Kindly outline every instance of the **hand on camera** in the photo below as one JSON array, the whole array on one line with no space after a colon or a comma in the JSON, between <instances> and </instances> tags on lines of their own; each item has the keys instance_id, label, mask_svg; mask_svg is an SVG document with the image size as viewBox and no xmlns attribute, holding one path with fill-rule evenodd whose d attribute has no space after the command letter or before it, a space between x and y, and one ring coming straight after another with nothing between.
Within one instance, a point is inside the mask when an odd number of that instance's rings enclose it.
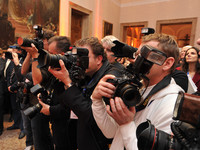
<instances>
[{"instance_id":1,"label":"hand on camera","mask_svg":"<svg viewBox=\"0 0 200 150\"><path fill-rule=\"evenodd\" d=\"M26 50L26 52L31 54L32 58L37 58L39 55L38 50L34 44L32 42L31 46L33 47L25 47L21 46L22 49Z\"/></svg>"},{"instance_id":2,"label":"hand on camera","mask_svg":"<svg viewBox=\"0 0 200 150\"><path fill-rule=\"evenodd\" d=\"M107 105L106 108L108 114L120 125L126 124L132 121L133 121L134 117L136 112L135 107L132 107L128 108L124 103L122 99L118 97L115 97L115 99L110 99L110 105Z\"/></svg>"},{"instance_id":3,"label":"hand on camera","mask_svg":"<svg viewBox=\"0 0 200 150\"><path fill-rule=\"evenodd\" d=\"M113 75L105 75L99 82L96 87L94 91L93 90L92 98L95 99L102 99L102 97L104 97L111 98L114 93L116 88L115 87L115 86L108 82L105 82L109 79L113 79L116 77Z\"/></svg>"},{"instance_id":4,"label":"hand on camera","mask_svg":"<svg viewBox=\"0 0 200 150\"><path fill-rule=\"evenodd\" d=\"M59 60L59 63L61 68L59 70L55 68L49 67L48 71L61 81L66 85L70 84L71 83L72 83L71 79L70 79L68 70L67 70L63 61L61 60Z\"/></svg>"},{"instance_id":5,"label":"hand on camera","mask_svg":"<svg viewBox=\"0 0 200 150\"><path fill-rule=\"evenodd\" d=\"M39 102L42 106L42 108L40 112L41 113L45 114L43 115L48 115L49 117L50 113L50 109L49 111L50 107L48 104L46 104L43 102L42 101L39 94L38 93L37 99L38 97Z\"/></svg>"}]
</instances>

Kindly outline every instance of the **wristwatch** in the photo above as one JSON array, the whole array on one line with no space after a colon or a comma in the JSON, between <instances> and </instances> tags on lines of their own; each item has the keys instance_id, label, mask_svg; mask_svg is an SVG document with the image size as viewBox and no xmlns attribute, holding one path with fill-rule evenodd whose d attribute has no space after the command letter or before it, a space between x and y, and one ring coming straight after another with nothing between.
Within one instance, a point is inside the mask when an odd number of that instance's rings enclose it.
<instances>
[{"instance_id":1,"label":"wristwatch","mask_svg":"<svg viewBox=\"0 0 200 150\"><path fill-rule=\"evenodd\" d=\"M70 83L66 85L64 85L64 89L66 90L72 86L72 84Z\"/></svg>"},{"instance_id":2,"label":"wristwatch","mask_svg":"<svg viewBox=\"0 0 200 150\"><path fill-rule=\"evenodd\" d=\"M20 63L15 67L22 67L22 64Z\"/></svg>"},{"instance_id":3,"label":"wristwatch","mask_svg":"<svg viewBox=\"0 0 200 150\"><path fill-rule=\"evenodd\" d=\"M37 61L38 61L38 58L32 58L32 62Z\"/></svg>"}]
</instances>

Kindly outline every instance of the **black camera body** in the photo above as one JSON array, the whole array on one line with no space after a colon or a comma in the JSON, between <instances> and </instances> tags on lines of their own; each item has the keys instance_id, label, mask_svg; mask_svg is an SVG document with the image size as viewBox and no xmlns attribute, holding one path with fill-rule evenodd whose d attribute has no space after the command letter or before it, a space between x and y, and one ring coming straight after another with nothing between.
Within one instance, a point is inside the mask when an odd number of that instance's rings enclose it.
<instances>
[{"instance_id":1,"label":"black camera body","mask_svg":"<svg viewBox=\"0 0 200 150\"><path fill-rule=\"evenodd\" d=\"M42 37L43 39L43 32L42 27L38 25L34 25L33 28L35 31L36 38L32 39L24 38L19 37L17 41L17 43L21 46L27 47L31 47L31 43L33 43L39 51L44 48L43 42Z\"/></svg>"},{"instance_id":2,"label":"black camera body","mask_svg":"<svg viewBox=\"0 0 200 150\"><path fill-rule=\"evenodd\" d=\"M30 89L33 85L33 82L31 81L27 82L23 81L25 82L18 82L17 85L19 88L18 92L19 92L20 103L25 105L29 103L29 98L28 94L30 93Z\"/></svg>"},{"instance_id":3,"label":"black camera body","mask_svg":"<svg viewBox=\"0 0 200 150\"><path fill-rule=\"evenodd\" d=\"M136 131L136 135L138 139L138 146L139 150L150 150L148 149L157 150L167 150L171 149L180 150L199 150L200 148L200 96L198 96L190 94L180 92L176 102L173 114L173 119L177 120L171 123L171 129L174 135L174 136L166 133L157 129L152 125L150 121L148 121L141 123L138 127Z\"/></svg>"},{"instance_id":4,"label":"black camera body","mask_svg":"<svg viewBox=\"0 0 200 150\"><path fill-rule=\"evenodd\" d=\"M134 106L140 102L141 96L139 92L140 87L141 89L142 84L139 79L140 78L135 78L134 76L130 76L124 75L124 76L112 79L108 79L107 82L112 83L116 88L116 90L112 98L119 97L121 97L126 106L131 107L129 106ZM106 104L109 104L109 99L105 97L104 96L104 100Z\"/></svg>"},{"instance_id":5,"label":"black camera body","mask_svg":"<svg viewBox=\"0 0 200 150\"><path fill-rule=\"evenodd\" d=\"M16 45L12 45L14 46L9 46L9 48L14 49L18 49L16 50L21 51L21 53L17 53L18 55L18 59L22 58L20 57L25 57L26 53L26 51L20 47ZM12 52L6 51L4 51L5 54L5 58L13 60L11 59L13 59L12 54Z\"/></svg>"},{"instance_id":6,"label":"black camera body","mask_svg":"<svg viewBox=\"0 0 200 150\"><path fill-rule=\"evenodd\" d=\"M43 102L50 105L51 103L51 94L49 94L47 90L43 88L40 84L38 84L34 86L30 89L31 93L33 93L36 97L40 92L40 97ZM42 105L39 103L37 103L37 104L24 110L24 114L27 116L28 116L29 119L31 119L38 113L39 113L42 108Z\"/></svg>"},{"instance_id":7,"label":"black camera body","mask_svg":"<svg viewBox=\"0 0 200 150\"><path fill-rule=\"evenodd\" d=\"M121 97L124 103L129 107L131 106L135 106L140 103L141 97L140 93L139 91L142 86L141 80L145 78L147 81L148 79L145 75L149 72L153 64L155 64L162 65L166 59L167 57L165 53L147 45L144 45L141 49L140 55L137 58L134 64L131 64L126 67L124 74L122 77L107 81L112 83L112 84L116 86L116 90L114 94L113 98L117 96L117 97ZM105 103L109 105L109 100L108 98L104 98ZM124 56L123 51L122 49L119 55ZM122 48L121 47L121 46L117 48L118 49Z\"/></svg>"},{"instance_id":8,"label":"black camera body","mask_svg":"<svg viewBox=\"0 0 200 150\"><path fill-rule=\"evenodd\" d=\"M62 59L65 65L65 66L69 72L70 77L73 83L77 83L82 79L85 77L85 71L88 67L89 63L89 59L88 54L89 53L88 49L84 48L81 48L73 47L63 55L59 54L51 54L47 51L46 50L42 50L38 53L40 53L38 57L38 68L48 67L50 66L54 68L60 68L59 60Z\"/></svg>"}]
</instances>

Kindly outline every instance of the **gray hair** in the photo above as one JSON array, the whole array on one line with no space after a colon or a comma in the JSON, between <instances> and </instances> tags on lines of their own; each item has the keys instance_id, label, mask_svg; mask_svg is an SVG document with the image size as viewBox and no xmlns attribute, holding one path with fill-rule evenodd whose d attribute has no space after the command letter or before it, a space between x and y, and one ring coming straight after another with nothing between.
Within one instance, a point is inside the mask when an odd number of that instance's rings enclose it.
<instances>
[{"instance_id":1,"label":"gray hair","mask_svg":"<svg viewBox=\"0 0 200 150\"><path fill-rule=\"evenodd\" d=\"M119 39L112 35L108 35L106 36L102 39L101 40L102 43L107 43L107 45L111 47L115 46L115 43L114 45L113 41L118 40L119 42Z\"/></svg>"}]
</instances>

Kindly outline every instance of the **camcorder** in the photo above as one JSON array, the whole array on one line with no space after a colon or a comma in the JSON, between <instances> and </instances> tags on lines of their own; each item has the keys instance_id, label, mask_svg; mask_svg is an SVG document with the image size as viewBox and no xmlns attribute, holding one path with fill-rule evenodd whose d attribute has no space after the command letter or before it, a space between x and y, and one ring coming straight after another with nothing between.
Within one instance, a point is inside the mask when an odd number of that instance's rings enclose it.
<instances>
[{"instance_id":1,"label":"camcorder","mask_svg":"<svg viewBox=\"0 0 200 150\"><path fill-rule=\"evenodd\" d=\"M42 49L43 49L43 39L42 41L43 36L43 32L42 27L38 25L34 25L33 28L35 31L36 38L32 39L24 38L19 37L17 41L17 42L20 46L27 47L31 47L31 43L33 43L39 51Z\"/></svg>"},{"instance_id":2,"label":"camcorder","mask_svg":"<svg viewBox=\"0 0 200 150\"><path fill-rule=\"evenodd\" d=\"M157 129L152 125L150 121L147 121L139 125L136 131L136 135L138 140L138 148L141 150L150 150L148 149L157 150L190 150L199 150L200 148L200 96L195 95L186 93L180 92L177 98L175 105L173 114L173 118L175 121L171 123L171 129L174 135L171 135Z\"/></svg>"},{"instance_id":3,"label":"camcorder","mask_svg":"<svg viewBox=\"0 0 200 150\"><path fill-rule=\"evenodd\" d=\"M36 97L40 92L40 97L43 102L50 105L51 103L52 94L50 93L39 84L37 84L30 89L31 93L33 93ZM29 119L32 119L35 115L41 111L42 107L43 106L39 103L37 103L37 104L24 110L24 114L27 116L28 116Z\"/></svg>"},{"instance_id":4,"label":"camcorder","mask_svg":"<svg viewBox=\"0 0 200 150\"><path fill-rule=\"evenodd\" d=\"M147 45L144 45L141 49L140 54L137 58L134 64L131 64L126 67L122 77L114 78L116 79L110 79L106 81L109 82L113 84L116 88L116 90L112 98L119 97L121 97L126 106L131 107L131 106L135 106L140 103L141 99L141 96L139 91L143 85L141 82L142 79L148 79L145 75L148 73L154 63L155 64L162 65L165 61L167 57L165 53L159 50ZM121 56L125 56L123 53L123 47L119 46L121 47L115 49L119 50L121 50L120 55ZM105 104L109 104L109 99L104 97ZM132 52L131 48L130 51ZM124 52L127 53L127 51Z\"/></svg>"},{"instance_id":5,"label":"camcorder","mask_svg":"<svg viewBox=\"0 0 200 150\"><path fill-rule=\"evenodd\" d=\"M54 68L60 68L59 59L63 60L64 63L66 68L69 72L70 77L73 83L77 84L79 81L85 77L85 71L88 67L89 63L89 59L88 54L89 53L88 49L84 48L72 47L63 55L59 54L51 54L47 51L46 50L42 50L39 52L38 61L38 68L48 67L50 66Z\"/></svg>"}]
</instances>

